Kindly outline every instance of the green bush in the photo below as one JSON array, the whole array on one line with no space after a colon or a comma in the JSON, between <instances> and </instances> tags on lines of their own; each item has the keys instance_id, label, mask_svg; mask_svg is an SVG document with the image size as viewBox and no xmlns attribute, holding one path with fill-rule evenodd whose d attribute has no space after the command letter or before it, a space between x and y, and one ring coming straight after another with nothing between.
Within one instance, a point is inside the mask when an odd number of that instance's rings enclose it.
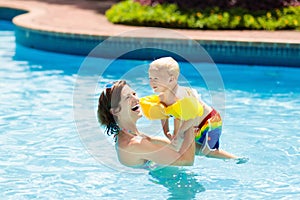
<instances>
[{"instance_id":1,"label":"green bush","mask_svg":"<svg viewBox=\"0 0 300 200\"><path fill-rule=\"evenodd\" d=\"M180 8L190 9L191 8L196 8L201 9L213 7L218 7L222 9L227 9L231 8L238 7L254 11L257 10L269 10L283 7L292 6L300 6L300 1L298 0L261 0L257 1L253 0L190 0L186 1L182 0L135 0L133 1L138 2L143 5L154 5L160 3L160 4L165 3L173 3L177 4Z\"/></svg>"},{"instance_id":2,"label":"green bush","mask_svg":"<svg viewBox=\"0 0 300 200\"><path fill-rule=\"evenodd\" d=\"M233 8L221 10L219 7L208 8L196 10L188 9L190 10L182 10L175 4L158 4L154 6L145 6L131 0L126 0L112 6L106 13L106 16L111 23L141 26L148 26L172 28L203 29L211 29L215 30L220 29L241 29L264 30L272 30L295 29L300 30L300 6L277 8L273 10L263 11L252 11L242 8Z\"/></svg>"}]
</instances>

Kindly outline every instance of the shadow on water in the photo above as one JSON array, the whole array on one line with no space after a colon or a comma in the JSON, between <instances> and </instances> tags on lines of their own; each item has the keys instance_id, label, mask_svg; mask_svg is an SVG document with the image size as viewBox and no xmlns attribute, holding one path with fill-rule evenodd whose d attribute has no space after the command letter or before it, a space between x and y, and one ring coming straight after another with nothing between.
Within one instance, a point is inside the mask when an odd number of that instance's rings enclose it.
<instances>
[{"instance_id":1,"label":"shadow on water","mask_svg":"<svg viewBox=\"0 0 300 200\"><path fill-rule=\"evenodd\" d=\"M196 194L199 193L204 192L205 188L199 182L196 178L197 175L192 172L182 168L174 167L164 167L166 168L162 168L155 170L153 170L149 172L150 177L150 181L156 184L162 185L163 186L167 189L170 194L168 200L183 199L187 200L190 199L195 199Z\"/></svg>"},{"instance_id":2,"label":"shadow on water","mask_svg":"<svg viewBox=\"0 0 300 200\"><path fill-rule=\"evenodd\" d=\"M2 54L1 56L9 59L15 65L25 65L29 67L30 71L58 70L65 75L71 75L76 74L82 63L85 58L86 57L73 55L57 53L39 50L31 48L26 47L17 43L16 44L14 33L14 25L10 21L6 20L0 20L0 28L1 38L0 38L2 46L1 45Z\"/></svg>"},{"instance_id":3,"label":"shadow on water","mask_svg":"<svg viewBox=\"0 0 300 200\"><path fill-rule=\"evenodd\" d=\"M109 77L112 79L117 79L126 77L129 79L133 79L143 75L144 76L147 71L144 64L148 61L127 60L121 59L112 59L88 57L73 55L50 52L39 50L34 49L23 46L17 43L14 50L16 54L12 57L14 61L26 62L29 67L31 71L58 70L62 72L65 75L70 75L77 74L81 68L88 71L87 75L102 75L105 77ZM103 74L99 73L103 71Z\"/></svg>"},{"instance_id":4,"label":"shadow on water","mask_svg":"<svg viewBox=\"0 0 300 200\"><path fill-rule=\"evenodd\" d=\"M7 20L2 20L0 17L0 31L12 31L14 30L14 26L11 22ZM0 10L1 12L1 8Z\"/></svg>"},{"instance_id":5,"label":"shadow on water","mask_svg":"<svg viewBox=\"0 0 300 200\"><path fill-rule=\"evenodd\" d=\"M55 70L59 70L63 72L63 74L67 75L76 74L80 66L84 59L84 57L64 54L54 53L28 48L18 44L16 44L15 53L16 54L12 57L14 61L18 61L27 62L30 67L31 72L32 71Z\"/></svg>"}]
</instances>

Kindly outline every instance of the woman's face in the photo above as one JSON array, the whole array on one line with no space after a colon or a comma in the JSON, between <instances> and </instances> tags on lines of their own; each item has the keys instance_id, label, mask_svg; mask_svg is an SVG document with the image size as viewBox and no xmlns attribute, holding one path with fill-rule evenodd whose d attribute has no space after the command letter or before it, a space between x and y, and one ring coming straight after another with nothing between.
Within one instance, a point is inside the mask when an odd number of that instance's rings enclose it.
<instances>
[{"instance_id":1,"label":"woman's face","mask_svg":"<svg viewBox=\"0 0 300 200\"><path fill-rule=\"evenodd\" d=\"M135 91L127 85L125 85L122 90L121 93L121 99L119 104L120 108L119 116L119 120L123 120L127 119L132 120L138 120L141 116L142 118L142 114L140 109L139 100L138 96L137 96Z\"/></svg>"}]
</instances>

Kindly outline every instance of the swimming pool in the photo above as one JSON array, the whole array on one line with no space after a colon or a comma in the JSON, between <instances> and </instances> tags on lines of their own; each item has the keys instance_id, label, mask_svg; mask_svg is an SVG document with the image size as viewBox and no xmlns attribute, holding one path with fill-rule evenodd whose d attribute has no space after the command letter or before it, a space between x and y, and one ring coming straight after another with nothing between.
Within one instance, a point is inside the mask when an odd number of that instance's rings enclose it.
<instances>
[{"instance_id":1,"label":"swimming pool","mask_svg":"<svg viewBox=\"0 0 300 200\"><path fill-rule=\"evenodd\" d=\"M101 89L106 82L124 77L131 77L130 84L142 96L151 92L147 85L148 81L144 70L149 61L125 60L117 60L103 73L99 83L90 82L94 77L86 76L84 87L99 85L94 94L89 97L90 105L82 105L78 107L82 116L74 117L73 92L75 84L79 84L77 80L77 72L84 61L84 57L50 53L26 48L16 44L12 24L0 20L1 106L0 131L0 150L1 154L0 167L0 199L122 199L126 197L132 199L288 199L300 197L300 150L299 146L300 138L300 68L294 68L230 65L217 65L224 82L225 105L223 134L221 138L221 148L238 155L249 157L249 162L241 165L214 159L197 158L193 167L167 168L151 172L144 170L134 173L129 169L118 166L113 153L109 146L103 146L95 152L88 151L88 140L93 144L95 138L83 137L82 132L92 130L100 130L95 134L101 137L100 128L85 117L85 113L94 108L95 101ZM192 69L185 63L181 63L184 75L201 94L203 99L210 102L211 98L205 83L188 70ZM95 63L100 66L109 63L104 59L94 59ZM147 129L147 121L143 118L140 122L141 128ZM130 71L134 66L143 66L137 71ZM111 157L112 161L106 159Z\"/></svg>"}]
</instances>

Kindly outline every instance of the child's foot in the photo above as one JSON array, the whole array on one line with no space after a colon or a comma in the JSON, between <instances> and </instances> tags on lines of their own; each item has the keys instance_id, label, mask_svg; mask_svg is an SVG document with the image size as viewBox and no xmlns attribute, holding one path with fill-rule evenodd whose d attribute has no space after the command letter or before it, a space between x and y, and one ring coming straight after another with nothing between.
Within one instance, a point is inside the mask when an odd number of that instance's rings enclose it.
<instances>
[{"instance_id":1,"label":"child's foot","mask_svg":"<svg viewBox=\"0 0 300 200\"><path fill-rule=\"evenodd\" d=\"M246 157L243 157L234 159L236 162L236 164L243 164L248 162L249 160L250 159Z\"/></svg>"}]
</instances>

